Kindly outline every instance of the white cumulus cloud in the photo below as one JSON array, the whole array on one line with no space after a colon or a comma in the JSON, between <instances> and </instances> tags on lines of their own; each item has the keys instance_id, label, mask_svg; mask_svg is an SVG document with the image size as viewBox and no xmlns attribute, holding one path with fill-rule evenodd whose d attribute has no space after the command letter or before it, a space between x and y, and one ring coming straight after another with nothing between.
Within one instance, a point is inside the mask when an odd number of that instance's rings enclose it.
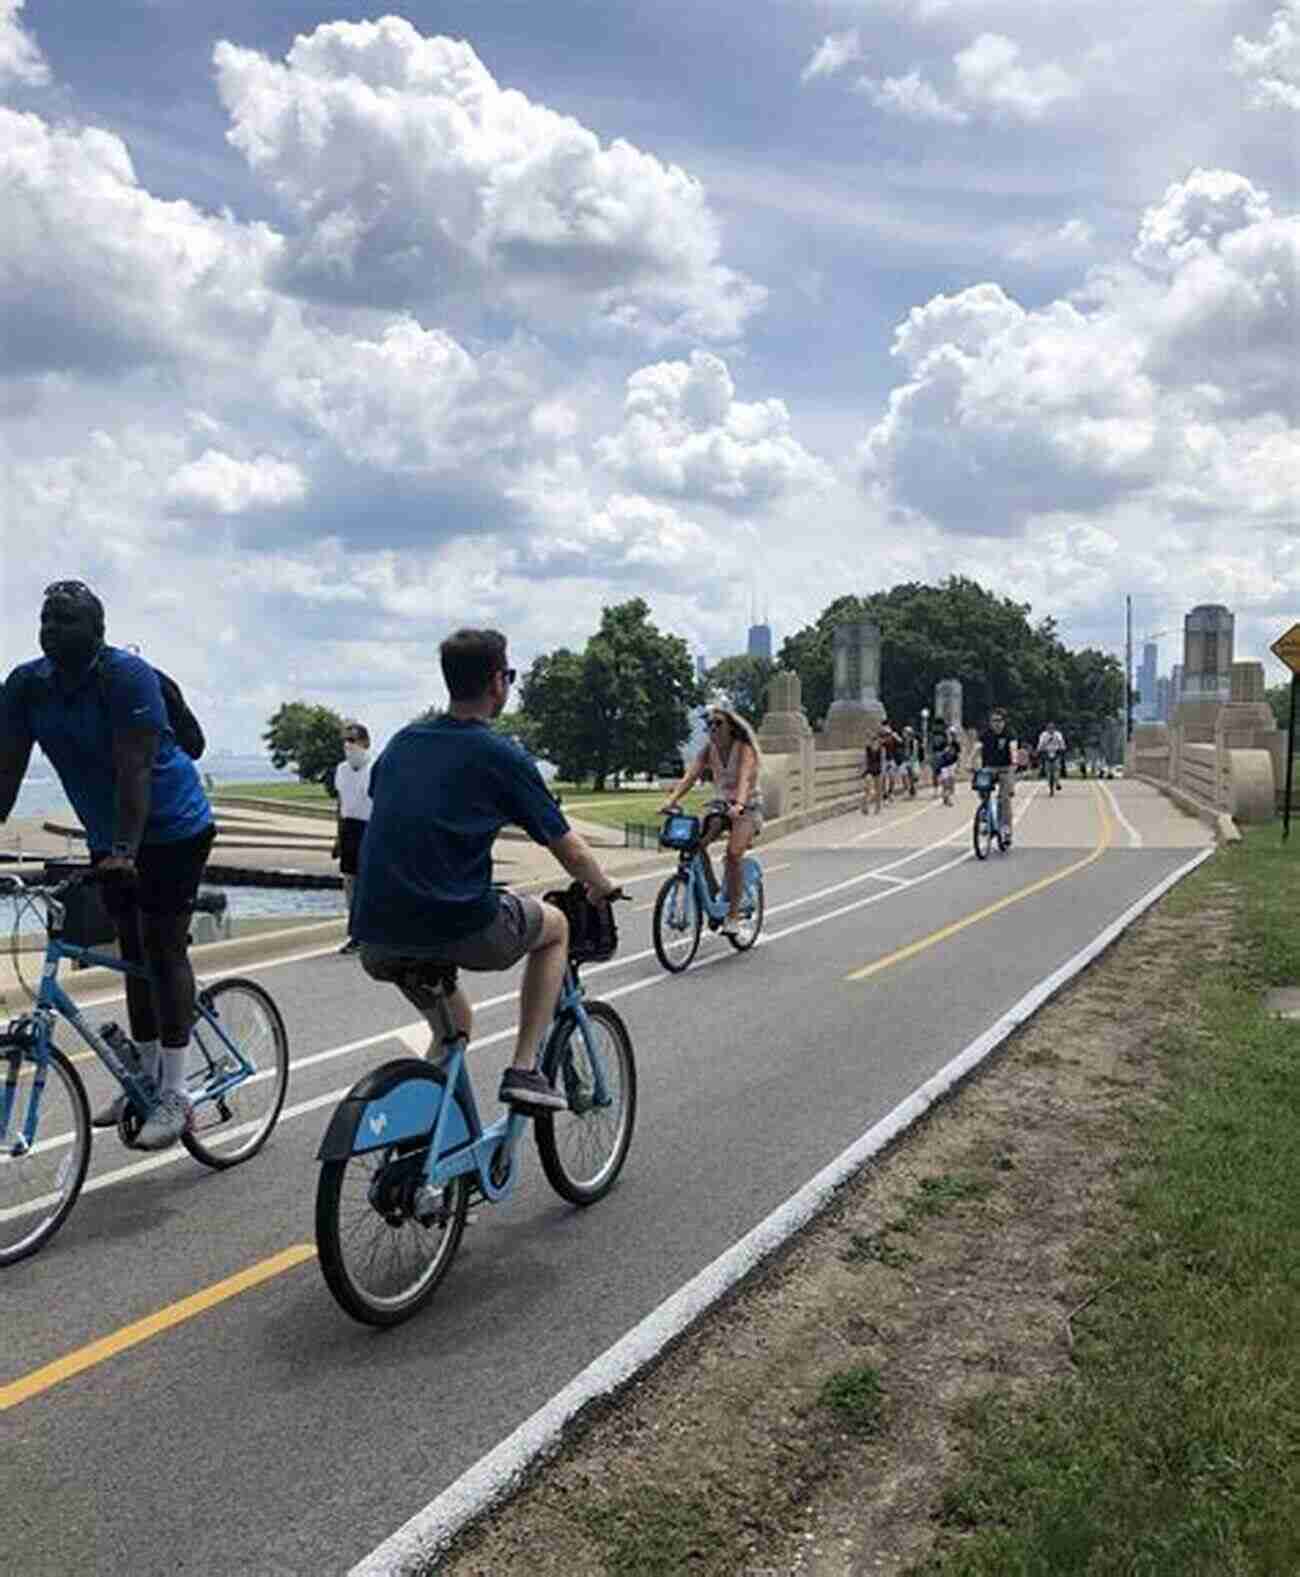
<instances>
[{"instance_id":1,"label":"white cumulus cloud","mask_svg":"<svg viewBox=\"0 0 1300 1577\"><path fill-rule=\"evenodd\" d=\"M1063 67L1051 61L1030 67L1021 63L1021 46L1009 37L985 32L955 57L956 79L965 98L972 103L1023 121L1038 121L1056 105L1079 94L1079 84Z\"/></svg>"},{"instance_id":2,"label":"white cumulus cloud","mask_svg":"<svg viewBox=\"0 0 1300 1577\"><path fill-rule=\"evenodd\" d=\"M250 460L241 460L219 450L209 448L199 457L179 468L168 483L167 494L172 503L182 509L209 510L222 515L236 515L252 509L300 503L307 494L306 478L298 465L263 453Z\"/></svg>"},{"instance_id":3,"label":"white cumulus cloud","mask_svg":"<svg viewBox=\"0 0 1300 1577\"><path fill-rule=\"evenodd\" d=\"M663 362L642 368L628 378L622 429L595 445L599 460L622 484L646 493L689 499L730 509L751 509L799 491L826 487L831 479L829 469L792 436L788 409L779 398L750 403L738 401L726 362L712 353L695 351L688 361Z\"/></svg>"},{"instance_id":4,"label":"white cumulus cloud","mask_svg":"<svg viewBox=\"0 0 1300 1577\"><path fill-rule=\"evenodd\" d=\"M848 64L861 58L861 44L857 28L842 33L827 35L812 56L801 74L801 81L806 83L819 77L834 75Z\"/></svg>"},{"instance_id":5,"label":"white cumulus cloud","mask_svg":"<svg viewBox=\"0 0 1300 1577\"><path fill-rule=\"evenodd\" d=\"M1274 14L1265 39L1257 42L1238 35L1233 42L1232 69L1252 85L1252 103L1261 108L1280 107L1300 111L1300 0L1287 0Z\"/></svg>"},{"instance_id":6,"label":"white cumulus cloud","mask_svg":"<svg viewBox=\"0 0 1300 1577\"><path fill-rule=\"evenodd\" d=\"M453 301L463 294L488 296L528 320L609 324L654 338L672 334L731 339L764 300L762 288L720 262L720 229L697 179L620 139L605 144L580 123L497 83L468 43L423 35L400 17L326 24L296 40L282 64L224 41L214 51L218 88L232 121L229 139L291 209L301 227L287 269L296 289L392 306Z\"/></svg>"},{"instance_id":7,"label":"white cumulus cloud","mask_svg":"<svg viewBox=\"0 0 1300 1577\"><path fill-rule=\"evenodd\" d=\"M50 76L49 68L38 45L21 24L20 15L24 7L24 0L0 0L0 84L12 80L31 86L39 86L48 83Z\"/></svg>"},{"instance_id":8,"label":"white cumulus cloud","mask_svg":"<svg viewBox=\"0 0 1300 1577\"><path fill-rule=\"evenodd\" d=\"M863 93L878 109L915 121L965 126L971 118L959 105L948 101L915 69L904 75L877 80L863 76L855 85L856 91Z\"/></svg>"}]
</instances>

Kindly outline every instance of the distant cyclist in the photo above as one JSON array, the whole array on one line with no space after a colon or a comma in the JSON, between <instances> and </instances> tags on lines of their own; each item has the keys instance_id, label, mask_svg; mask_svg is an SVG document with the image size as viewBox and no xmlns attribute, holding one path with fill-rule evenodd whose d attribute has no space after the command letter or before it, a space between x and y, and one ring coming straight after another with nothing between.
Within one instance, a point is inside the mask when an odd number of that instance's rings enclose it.
<instances>
[{"instance_id":1,"label":"distant cyclist","mask_svg":"<svg viewBox=\"0 0 1300 1577\"><path fill-rule=\"evenodd\" d=\"M878 815L882 810L882 779L886 769L885 749L879 730L868 739L864 750L863 777L864 787L861 808L863 816L869 814L873 808Z\"/></svg>"},{"instance_id":2,"label":"distant cyclist","mask_svg":"<svg viewBox=\"0 0 1300 1577\"><path fill-rule=\"evenodd\" d=\"M692 784L709 771L718 797L711 803L702 828L702 847L726 833L728 842L724 859L724 886L729 908L721 928L724 934L735 935L739 931L744 856L761 830L763 818L763 799L761 785L761 753L753 729L740 714L726 707L712 706L707 715L708 740L661 809L661 815L675 811Z\"/></svg>"},{"instance_id":3,"label":"distant cyclist","mask_svg":"<svg viewBox=\"0 0 1300 1577\"><path fill-rule=\"evenodd\" d=\"M1054 791L1059 778L1067 743L1055 722L1049 722L1039 737L1037 745L1038 756L1045 766L1050 791Z\"/></svg>"},{"instance_id":4,"label":"distant cyclist","mask_svg":"<svg viewBox=\"0 0 1300 1577\"><path fill-rule=\"evenodd\" d=\"M514 822L547 848L595 902L617 891L579 835L570 829L532 761L516 743L489 726L503 709L516 673L508 664L506 638L495 630L460 629L441 643L440 660L451 703L446 714L409 724L395 735L370 769L371 815L360 849L360 865L352 910L352 934L360 944L361 967L377 978L388 979L405 963L434 960L474 971L503 971L526 958L513 1063L502 1075L499 1097L520 1110L562 1109L567 1101L534 1066L541 1037L551 1022L567 962L568 926L562 911L533 897L495 890L492 880L492 846L503 825ZM468 1038L473 1008L459 985L448 998L457 1027Z\"/></svg>"},{"instance_id":5,"label":"distant cyclist","mask_svg":"<svg viewBox=\"0 0 1300 1577\"><path fill-rule=\"evenodd\" d=\"M978 764L992 769L997 775L1000 820L1007 833L1008 844L1012 835L1013 800L1015 789L1016 763L1019 751L1018 741L1008 733L1006 713L1000 707L990 711L988 728L979 736L978 748L980 759Z\"/></svg>"},{"instance_id":6,"label":"distant cyclist","mask_svg":"<svg viewBox=\"0 0 1300 1577\"><path fill-rule=\"evenodd\" d=\"M953 801L957 767L960 759L960 747L956 734L951 734L935 757L935 776L945 805L951 806Z\"/></svg>"}]
</instances>

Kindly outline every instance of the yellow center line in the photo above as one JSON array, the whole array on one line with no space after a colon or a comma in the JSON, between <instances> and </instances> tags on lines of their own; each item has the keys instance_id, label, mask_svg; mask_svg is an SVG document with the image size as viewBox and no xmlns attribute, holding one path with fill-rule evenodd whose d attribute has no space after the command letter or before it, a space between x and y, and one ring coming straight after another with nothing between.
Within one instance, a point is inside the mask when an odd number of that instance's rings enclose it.
<instances>
[{"instance_id":1,"label":"yellow center line","mask_svg":"<svg viewBox=\"0 0 1300 1577\"><path fill-rule=\"evenodd\" d=\"M187 1297L68 1354L0 1388L0 1413L49 1389L300 1264L316 1256L315 1245L297 1244L224 1280Z\"/></svg>"},{"instance_id":2,"label":"yellow center line","mask_svg":"<svg viewBox=\"0 0 1300 1577\"><path fill-rule=\"evenodd\" d=\"M1113 827L1105 802L1095 784L1090 784L1101 821L1101 831L1097 845L1090 854L1057 872L1036 881L918 940L850 973L845 979L852 981L861 981L916 955L976 924L1082 870L1094 863L1110 846Z\"/></svg>"}]
</instances>

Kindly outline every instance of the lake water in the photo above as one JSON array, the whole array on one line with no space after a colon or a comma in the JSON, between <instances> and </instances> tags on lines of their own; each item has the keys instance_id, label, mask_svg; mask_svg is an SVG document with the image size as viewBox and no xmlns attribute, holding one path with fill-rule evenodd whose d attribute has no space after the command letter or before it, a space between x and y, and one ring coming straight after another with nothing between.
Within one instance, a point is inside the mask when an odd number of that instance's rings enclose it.
<instances>
[{"instance_id":1,"label":"lake water","mask_svg":"<svg viewBox=\"0 0 1300 1577\"><path fill-rule=\"evenodd\" d=\"M328 918L343 914L343 897L339 890L303 890L233 886L221 889L227 894L231 919L289 917ZM36 757L23 784L12 813L13 817L62 819L74 815L49 764ZM275 771L266 757L233 754L206 756L197 764L200 772L218 786L231 783L296 781L296 773ZM11 899L0 898L0 946L13 929L16 906ZM28 913L18 924L23 935L39 929L39 922Z\"/></svg>"}]
</instances>

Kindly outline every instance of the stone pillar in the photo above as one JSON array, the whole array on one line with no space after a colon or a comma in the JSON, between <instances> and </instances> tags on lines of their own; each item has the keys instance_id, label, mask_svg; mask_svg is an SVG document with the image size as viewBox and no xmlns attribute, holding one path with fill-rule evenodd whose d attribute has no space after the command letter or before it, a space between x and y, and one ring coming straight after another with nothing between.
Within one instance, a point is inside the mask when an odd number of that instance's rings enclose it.
<instances>
[{"instance_id":1,"label":"stone pillar","mask_svg":"<svg viewBox=\"0 0 1300 1577\"><path fill-rule=\"evenodd\" d=\"M811 727L802 707L801 682L797 674L780 670L768 683L768 708L757 736L765 761L763 787L768 818L798 813L810 807L814 780L813 771L814 740ZM798 766L797 775L789 769Z\"/></svg>"},{"instance_id":2,"label":"stone pillar","mask_svg":"<svg viewBox=\"0 0 1300 1577\"><path fill-rule=\"evenodd\" d=\"M1285 783L1285 734L1278 726L1272 709L1265 698L1266 678L1262 662L1234 662L1231 671L1231 699L1219 708L1215 720L1214 742L1218 752L1220 778L1229 809L1234 800L1238 808L1231 812L1249 820L1269 819L1259 812L1263 801ZM1260 757L1249 766L1249 790L1243 787L1248 769L1243 751ZM1263 763L1266 758L1270 764L1267 771Z\"/></svg>"},{"instance_id":3,"label":"stone pillar","mask_svg":"<svg viewBox=\"0 0 1300 1577\"><path fill-rule=\"evenodd\" d=\"M934 698L934 720L942 719L948 727L961 731L963 726L963 689L961 681L955 678L939 680L935 687Z\"/></svg>"},{"instance_id":4,"label":"stone pillar","mask_svg":"<svg viewBox=\"0 0 1300 1577\"><path fill-rule=\"evenodd\" d=\"M879 626L871 620L857 620L837 625L833 635L834 671L834 697L819 744L824 749L862 749L869 735L886 714L879 697L881 636Z\"/></svg>"}]
</instances>

